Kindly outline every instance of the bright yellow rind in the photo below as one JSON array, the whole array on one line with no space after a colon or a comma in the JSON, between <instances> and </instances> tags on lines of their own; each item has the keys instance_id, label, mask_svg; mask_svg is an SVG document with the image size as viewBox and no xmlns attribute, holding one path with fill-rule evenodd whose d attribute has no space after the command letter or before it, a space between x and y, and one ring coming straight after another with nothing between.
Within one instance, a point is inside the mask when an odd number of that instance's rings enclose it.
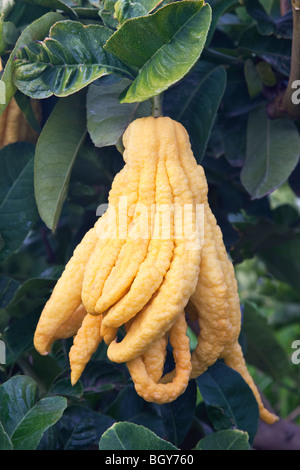
<instances>
[{"instance_id":1,"label":"bright yellow rind","mask_svg":"<svg viewBox=\"0 0 300 470\"><path fill-rule=\"evenodd\" d=\"M47 354L56 339L74 336L74 342L70 351L71 383L76 384L86 365L102 340L107 344L107 356L112 362L126 363L138 394L146 400L160 404L172 402L185 391L190 379L197 377L220 358L228 365L240 373L250 387L257 401L261 418L267 423L273 423L279 418L265 409L258 391L248 371L238 340L241 328L241 311L234 268L227 254L221 231L210 208L207 197L208 188L203 168L197 164L192 152L188 134L182 125L167 117L135 119L129 126L123 136L125 165L112 182L107 211L85 236L74 252L41 315L34 337L34 345L41 354ZM191 355L184 309L192 322L198 321L199 331L196 347ZM168 341L172 347L175 366L173 372L164 375L164 370ZM145 208L148 216L147 236L138 234L143 222L141 207ZM125 213L119 203L124 196L128 199ZM119 341L118 328L125 326L125 336ZM169 228L168 237L160 236Z\"/></svg>"}]
</instances>

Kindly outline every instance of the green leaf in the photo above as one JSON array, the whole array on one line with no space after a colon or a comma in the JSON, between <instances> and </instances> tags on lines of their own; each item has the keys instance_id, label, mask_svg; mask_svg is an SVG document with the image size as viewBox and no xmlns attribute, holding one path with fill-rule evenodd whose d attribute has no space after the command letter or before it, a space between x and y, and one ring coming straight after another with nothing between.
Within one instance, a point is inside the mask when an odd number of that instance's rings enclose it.
<instances>
[{"instance_id":1,"label":"green leaf","mask_svg":"<svg viewBox=\"0 0 300 470\"><path fill-rule=\"evenodd\" d=\"M197 382L199 390L205 403L208 415L214 427L218 431L234 427L239 430L246 431L249 435L250 442L252 442L257 431L259 416L258 406L252 391L239 373L218 360L213 366L209 367L207 371L197 378Z\"/></svg>"},{"instance_id":2,"label":"green leaf","mask_svg":"<svg viewBox=\"0 0 300 470\"><path fill-rule=\"evenodd\" d=\"M24 116L29 124L36 132L40 133L41 131L41 127L36 117L32 107L31 100L30 98L26 96L18 90L17 91L14 96L16 101Z\"/></svg>"},{"instance_id":3,"label":"green leaf","mask_svg":"<svg viewBox=\"0 0 300 470\"><path fill-rule=\"evenodd\" d=\"M245 30L241 36L239 43L240 47L252 52L266 61L276 70L288 77L290 73L291 55L291 41L283 38L278 38L274 35L267 36L263 36L257 31L256 25Z\"/></svg>"},{"instance_id":4,"label":"green leaf","mask_svg":"<svg viewBox=\"0 0 300 470\"><path fill-rule=\"evenodd\" d=\"M293 237L293 239L280 242L272 246L262 248L258 253L259 256L267 266L269 272L280 280L289 284L299 293L300 271L299 259L300 253L300 235Z\"/></svg>"},{"instance_id":5,"label":"green leaf","mask_svg":"<svg viewBox=\"0 0 300 470\"><path fill-rule=\"evenodd\" d=\"M102 436L99 443L99 449L102 450L176 450L175 446L159 437L151 431L143 426L121 421L120 423L116 423L107 430Z\"/></svg>"},{"instance_id":6,"label":"green leaf","mask_svg":"<svg viewBox=\"0 0 300 470\"><path fill-rule=\"evenodd\" d=\"M4 21L3 16L1 16L0 21L0 55L4 54L6 51L10 50L12 45L14 45L18 37L17 31L15 26L12 22L6 21Z\"/></svg>"},{"instance_id":7,"label":"green leaf","mask_svg":"<svg viewBox=\"0 0 300 470\"><path fill-rule=\"evenodd\" d=\"M11 365L16 362L21 355L29 350L33 348L33 339L34 333L40 314L41 308L38 312L34 311L31 311L15 321L11 322L5 330L3 336L6 346L7 353L6 356L6 364Z\"/></svg>"},{"instance_id":8,"label":"green leaf","mask_svg":"<svg viewBox=\"0 0 300 470\"><path fill-rule=\"evenodd\" d=\"M250 98L253 99L261 93L263 89L263 85L259 75L256 67L251 59L247 59L245 62L244 69L246 81Z\"/></svg>"},{"instance_id":9,"label":"green leaf","mask_svg":"<svg viewBox=\"0 0 300 470\"><path fill-rule=\"evenodd\" d=\"M135 422L135 417L141 414L145 407L145 403L143 399L135 392L134 386L131 382L123 388L113 401L109 407L107 413L113 418L117 421L126 421Z\"/></svg>"},{"instance_id":10,"label":"green leaf","mask_svg":"<svg viewBox=\"0 0 300 470\"><path fill-rule=\"evenodd\" d=\"M81 381L77 382L74 386L72 386L69 378L62 378L55 381L55 382L50 388L47 395L50 396L62 395L63 396L75 398L81 398L83 394L83 387Z\"/></svg>"},{"instance_id":11,"label":"green leaf","mask_svg":"<svg viewBox=\"0 0 300 470\"><path fill-rule=\"evenodd\" d=\"M106 349L104 349L105 353L105 359L95 359L90 360L85 369L82 375L81 380L84 386L85 393L99 393L103 391L110 390L114 388L123 388L126 381L125 371L119 368L117 364L110 362L107 358ZM106 346L102 344L102 347Z\"/></svg>"},{"instance_id":12,"label":"green leaf","mask_svg":"<svg viewBox=\"0 0 300 470\"><path fill-rule=\"evenodd\" d=\"M247 114L243 114L232 118L226 117L222 119L223 120L218 121L218 125L226 159L231 165L235 167L242 167L245 159L246 147L246 140L247 118Z\"/></svg>"},{"instance_id":13,"label":"green leaf","mask_svg":"<svg viewBox=\"0 0 300 470\"><path fill-rule=\"evenodd\" d=\"M14 95L17 89L13 81L13 71L15 55L17 50L29 44L33 41L43 40L48 33L51 26L57 21L63 19L62 15L55 13L47 13L26 27L20 36L6 64L0 83L4 82L5 86L6 98L6 103L0 103L0 116L4 110L11 99Z\"/></svg>"},{"instance_id":14,"label":"green leaf","mask_svg":"<svg viewBox=\"0 0 300 470\"><path fill-rule=\"evenodd\" d=\"M200 440L194 450L249 450L248 433L238 430L222 430L214 433Z\"/></svg>"},{"instance_id":15,"label":"green leaf","mask_svg":"<svg viewBox=\"0 0 300 470\"><path fill-rule=\"evenodd\" d=\"M5 276L1 276L0 281L0 309L4 309L10 303L16 292L20 284L15 280L11 278Z\"/></svg>"},{"instance_id":16,"label":"green leaf","mask_svg":"<svg viewBox=\"0 0 300 470\"><path fill-rule=\"evenodd\" d=\"M259 0L245 0L245 6L247 11L250 16L256 20L257 24L258 31L263 35L268 35L273 34L276 30L276 25L272 19L267 13L265 9Z\"/></svg>"},{"instance_id":17,"label":"green leaf","mask_svg":"<svg viewBox=\"0 0 300 470\"><path fill-rule=\"evenodd\" d=\"M31 97L41 99L54 95L62 97L75 93L100 77L112 73L123 76L131 76L129 69L122 64L117 58L102 49L111 34L111 30L103 26L94 24L85 26L78 22L68 20L56 23L50 30L49 37L40 42L33 42L17 51L14 66L14 83L23 93Z\"/></svg>"},{"instance_id":18,"label":"green leaf","mask_svg":"<svg viewBox=\"0 0 300 470\"><path fill-rule=\"evenodd\" d=\"M50 291L54 286L57 281L57 277L52 277L44 277L27 279L24 283L18 286L13 295L5 308L11 309L13 308L28 295L33 294L37 298L40 292L41 291L46 290Z\"/></svg>"},{"instance_id":19,"label":"green leaf","mask_svg":"<svg viewBox=\"0 0 300 470\"><path fill-rule=\"evenodd\" d=\"M4 246L0 253L0 259L4 259L19 249L32 227L38 219L38 215L34 198L33 179L33 165L34 145L26 143L15 143L4 147L0 152L0 232L4 242Z\"/></svg>"},{"instance_id":20,"label":"green leaf","mask_svg":"<svg viewBox=\"0 0 300 470\"><path fill-rule=\"evenodd\" d=\"M128 0L118 0L115 4L114 8L116 17L118 20L120 26L123 23L128 19L146 15L160 2L157 0L134 0L136 1Z\"/></svg>"},{"instance_id":21,"label":"green leaf","mask_svg":"<svg viewBox=\"0 0 300 470\"><path fill-rule=\"evenodd\" d=\"M35 450L37 447L45 431L54 424L61 418L63 412L67 405L67 402L65 398L56 396L58 397L51 397L40 400L23 418L18 427L14 432L11 438L12 443L15 450Z\"/></svg>"},{"instance_id":22,"label":"green leaf","mask_svg":"<svg viewBox=\"0 0 300 470\"><path fill-rule=\"evenodd\" d=\"M196 380L191 380L185 392L174 401L160 406L160 411L165 431L165 435L168 440L178 447L183 443L184 439L190 428L194 417L197 394Z\"/></svg>"},{"instance_id":23,"label":"green leaf","mask_svg":"<svg viewBox=\"0 0 300 470\"><path fill-rule=\"evenodd\" d=\"M264 61L260 61L256 66L256 69L259 76L263 84L269 87L272 87L276 85L277 80L275 75L270 64Z\"/></svg>"},{"instance_id":24,"label":"green leaf","mask_svg":"<svg viewBox=\"0 0 300 470\"><path fill-rule=\"evenodd\" d=\"M66 410L61 420L53 427L49 430L55 432L57 440L57 448L63 450L89 450L90 448L95 449L99 442L99 437L115 422L111 417L93 409L89 406L85 406L82 404L71 404Z\"/></svg>"},{"instance_id":25,"label":"green leaf","mask_svg":"<svg viewBox=\"0 0 300 470\"><path fill-rule=\"evenodd\" d=\"M66 197L72 168L81 146L85 138L86 132L85 94L77 94L58 100L40 135L36 149L34 169L34 183L36 200L40 216L49 228L54 231L58 222L62 207Z\"/></svg>"},{"instance_id":26,"label":"green leaf","mask_svg":"<svg viewBox=\"0 0 300 470\"><path fill-rule=\"evenodd\" d=\"M128 421L140 425L147 423L147 428L154 432L156 434L161 437L165 436L161 417L159 415L159 410L155 409L151 403L146 403L135 391L133 383L130 383L122 388L110 405L106 410L106 413L110 416L115 419L116 422L123 421ZM109 382L105 385L108 386ZM103 386L101 388L103 391Z\"/></svg>"},{"instance_id":27,"label":"green leaf","mask_svg":"<svg viewBox=\"0 0 300 470\"><path fill-rule=\"evenodd\" d=\"M241 173L241 180L246 190L250 193L253 198L260 198L272 192L287 180L299 160L300 148L300 137L296 126L291 120L283 118L272 120L268 119L264 104L250 112L248 121L247 134L247 150L245 163Z\"/></svg>"},{"instance_id":28,"label":"green leaf","mask_svg":"<svg viewBox=\"0 0 300 470\"><path fill-rule=\"evenodd\" d=\"M68 6L66 2L59 0L22 0L22 1L31 5L33 5L48 8L55 10L61 10L68 14L70 18L74 19L75 20L77 19L77 15L75 11L69 6Z\"/></svg>"},{"instance_id":29,"label":"green leaf","mask_svg":"<svg viewBox=\"0 0 300 470\"><path fill-rule=\"evenodd\" d=\"M245 357L248 363L255 366L273 378L278 381L287 375L289 370L289 363L285 353L275 337L272 329L268 324L266 319L261 315L259 313L257 309L252 303L247 302L244 304L243 315L243 331L246 338Z\"/></svg>"},{"instance_id":30,"label":"green leaf","mask_svg":"<svg viewBox=\"0 0 300 470\"><path fill-rule=\"evenodd\" d=\"M0 450L13 450L13 447L8 435L7 434L4 429L3 426L0 421Z\"/></svg>"},{"instance_id":31,"label":"green leaf","mask_svg":"<svg viewBox=\"0 0 300 470\"><path fill-rule=\"evenodd\" d=\"M119 94L131 83L126 78L117 83L106 86L99 86L92 84L89 87L87 95L87 129L94 144L98 147L103 147L116 144L131 121L137 118L150 115L151 107L149 102L127 104L119 102Z\"/></svg>"},{"instance_id":32,"label":"green leaf","mask_svg":"<svg viewBox=\"0 0 300 470\"><path fill-rule=\"evenodd\" d=\"M212 3L212 19L211 26L208 33L207 40L207 45L209 45L211 41L217 27L218 27L218 23L220 18L227 10L233 6L239 4L238 0L216 0L218 1L209 2L207 3Z\"/></svg>"},{"instance_id":33,"label":"green leaf","mask_svg":"<svg viewBox=\"0 0 300 470\"><path fill-rule=\"evenodd\" d=\"M37 401L37 385L31 378L24 376L15 376L0 386L0 400L1 404L0 411L0 419L2 426L0 433L0 443L7 449L9 444L16 450L32 450L36 449L45 430L59 420L67 404L63 397L55 397L47 398Z\"/></svg>"},{"instance_id":34,"label":"green leaf","mask_svg":"<svg viewBox=\"0 0 300 470\"><path fill-rule=\"evenodd\" d=\"M37 387L35 383L31 378L24 376L15 376L0 386L0 396L1 400L0 415L0 421L8 436L12 436L22 419L26 414L34 405L37 399Z\"/></svg>"},{"instance_id":35,"label":"green leaf","mask_svg":"<svg viewBox=\"0 0 300 470\"><path fill-rule=\"evenodd\" d=\"M203 49L211 20L211 10L208 4L203 5L203 1L183 1L172 3L161 8L153 14L128 20L110 37L105 46L105 50L114 54L121 60L131 66L138 68L139 72L132 84L121 96L121 102L131 103L145 100L161 93L182 78L191 68L199 58ZM137 45L133 49L132 44Z\"/></svg>"},{"instance_id":36,"label":"green leaf","mask_svg":"<svg viewBox=\"0 0 300 470\"><path fill-rule=\"evenodd\" d=\"M207 62L201 61L197 64L195 69L182 83L166 92L165 96L167 103L166 112L174 119L181 122L187 130L190 137L193 150L196 158L199 163L202 161L216 116L226 85L226 72L223 67L219 67Z\"/></svg>"},{"instance_id":37,"label":"green leaf","mask_svg":"<svg viewBox=\"0 0 300 470\"><path fill-rule=\"evenodd\" d=\"M105 26L106 26L113 29L117 29L118 25L118 21L116 17L115 16L115 12L114 8L117 1L118 0L104 0L99 6L97 5L99 9L99 15Z\"/></svg>"}]
</instances>

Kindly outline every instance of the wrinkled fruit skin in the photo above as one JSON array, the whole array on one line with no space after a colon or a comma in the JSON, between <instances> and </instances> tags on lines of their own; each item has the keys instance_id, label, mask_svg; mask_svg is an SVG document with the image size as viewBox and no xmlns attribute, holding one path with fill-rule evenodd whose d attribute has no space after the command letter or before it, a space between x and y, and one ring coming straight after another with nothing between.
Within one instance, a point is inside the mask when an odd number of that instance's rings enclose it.
<instances>
[{"instance_id":1,"label":"wrinkled fruit skin","mask_svg":"<svg viewBox=\"0 0 300 470\"><path fill-rule=\"evenodd\" d=\"M160 404L171 402L184 392L190 379L197 377L220 358L242 375L251 388L256 398L262 419L269 424L279 419L265 409L255 385L248 371L238 342L241 326L241 313L234 268L226 253L221 231L209 206L207 198L208 188L203 168L197 164L192 152L188 134L182 125L167 117L138 119L130 124L123 136L125 166L114 179L110 193L108 210L89 231L75 250L42 313L34 337L35 348L42 354L47 354L55 340L69 336L75 336L70 352L71 380L73 385L79 379L86 365L102 340L108 345L107 355L110 360L119 363L126 362L138 394L146 400ZM186 314L201 326L197 346L191 354L187 330ZM175 365L174 372L163 375L168 341L172 346ZM143 222L143 209L147 215L147 234L139 230ZM116 340L119 327L124 327L126 332L121 342ZM126 196L127 206L125 214L121 211L119 201ZM120 228L120 221L126 227L125 234ZM188 207L188 217L182 219ZM156 236L166 232L169 236ZM202 216L198 220L198 208ZM113 219L117 224L110 224Z\"/></svg>"}]
</instances>

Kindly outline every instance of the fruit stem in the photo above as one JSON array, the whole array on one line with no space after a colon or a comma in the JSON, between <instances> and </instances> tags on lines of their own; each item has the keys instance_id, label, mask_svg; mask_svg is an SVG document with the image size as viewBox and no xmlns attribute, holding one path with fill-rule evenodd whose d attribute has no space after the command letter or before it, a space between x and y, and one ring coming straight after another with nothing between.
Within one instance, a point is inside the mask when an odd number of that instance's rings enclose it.
<instances>
[{"instance_id":1,"label":"fruit stem","mask_svg":"<svg viewBox=\"0 0 300 470\"><path fill-rule=\"evenodd\" d=\"M154 118L155 117L163 116L161 100L161 95L157 95L151 98L152 105L151 114Z\"/></svg>"}]
</instances>

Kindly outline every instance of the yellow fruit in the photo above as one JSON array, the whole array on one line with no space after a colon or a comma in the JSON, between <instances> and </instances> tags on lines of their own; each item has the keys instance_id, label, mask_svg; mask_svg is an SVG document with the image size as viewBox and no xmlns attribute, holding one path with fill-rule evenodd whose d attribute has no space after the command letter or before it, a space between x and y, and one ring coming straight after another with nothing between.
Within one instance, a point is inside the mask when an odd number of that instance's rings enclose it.
<instances>
[{"instance_id":1,"label":"yellow fruit","mask_svg":"<svg viewBox=\"0 0 300 470\"><path fill-rule=\"evenodd\" d=\"M248 371L238 342L241 326L241 312L234 269L225 249L221 231L209 206L207 196L208 188L203 168L197 164L192 152L188 134L182 125L167 117L138 119L130 124L123 137L125 166L112 183L107 211L88 232L74 252L43 311L36 330L34 341L36 349L42 354L48 353L55 339L76 335L70 352L71 380L73 385L80 377L86 364L103 339L108 346L107 356L113 362L126 363L136 390L145 400L161 404L171 402L184 392L190 379L197 377L220 358L241 374L252 390L257 401L262 419L269 423L279 419L264 408L256 387ZM196 347L191 355L185 311L192 321L198 321L200 329ZM175 366L173 371L164 375L167 343L172 346ZM118 327L125 327L125 337L118 341ZM125 210L121 203L125 197L126 201Z\"/></svg>"}]
</instances>

